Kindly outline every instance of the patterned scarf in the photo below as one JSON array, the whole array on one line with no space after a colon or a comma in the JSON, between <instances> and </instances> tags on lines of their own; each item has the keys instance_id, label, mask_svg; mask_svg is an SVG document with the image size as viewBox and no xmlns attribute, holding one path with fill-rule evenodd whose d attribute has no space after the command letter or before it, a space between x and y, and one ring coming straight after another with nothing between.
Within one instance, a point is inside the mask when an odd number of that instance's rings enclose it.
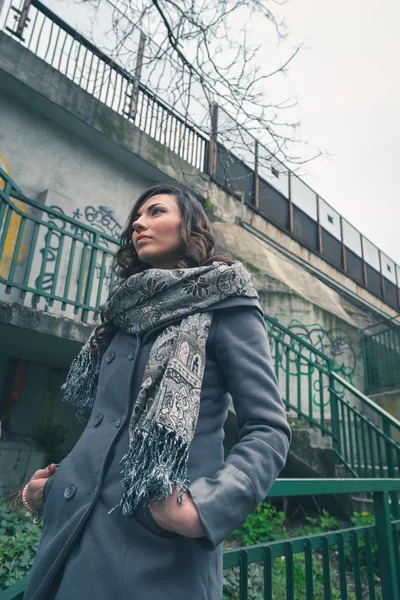
<instances>
[{"instance_id":1,"label":"patterned scarf","mask_svg":"<svg viewBox=\"0 0 400 600\"><path fill-rule=\"evenodd\" d=\"M125 332L140 335L174 319L180 319L179 323L166 326L157 337L151 349L138 396L134 405L129 424L129 449L121 460L124 492L118 505L111 510L121 508L124 515L131 515L140 503L166 498L175 486L179 487L178 502L182 501L182 493L188 487L187 466L190 446L196 429L205 363L205 349L213 314L212 306L225 298L235 296L259 297L249 274L239 261L229 265L216 261L208 266L194 268L167 270L152 269L130 276L101 308L104 319ZM77 407L77 416L81 421L89 418L95 399L101 361L106 349L103 345L97 352L90 352L90 338L73 362L63 385L64 399Z\"/></svg>"}]
</instances>

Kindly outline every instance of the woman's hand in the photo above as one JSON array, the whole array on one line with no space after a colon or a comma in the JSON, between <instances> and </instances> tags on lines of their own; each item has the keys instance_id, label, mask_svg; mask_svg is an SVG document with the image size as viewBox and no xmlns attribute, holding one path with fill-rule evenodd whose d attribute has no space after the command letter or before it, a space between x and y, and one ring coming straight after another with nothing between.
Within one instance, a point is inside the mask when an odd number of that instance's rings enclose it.
<instances>
[{"instance_id":1,"label":"woman's hand","mask_svg":"<svg viewBox=\"0 0 400 600\"><path fill-rule=\"evenodd\" d=\"M176 486L167 498L149 503L149 509L154 519L162 528L179 534L187 537L191 537L195 538L204 536L205 533L196 508L188 492L183 492L182 500L182 504L177 503L177 496L180 489Z\"/></svg>"},{"instance_id":2,"label":"woman's hand","mask_svg":"<svg viewBox=\"0 0 400 600\"><path fill-rule=\"evenodd\" d=\"M45 484L50 476L54 474L56 470L56 466L52 462L47 468L38 470L34 474L27 485L26 494L26 499L32 509L39 512L43 512L44 507L43 496L43 489Z\"/></svg>"}]
</instances>

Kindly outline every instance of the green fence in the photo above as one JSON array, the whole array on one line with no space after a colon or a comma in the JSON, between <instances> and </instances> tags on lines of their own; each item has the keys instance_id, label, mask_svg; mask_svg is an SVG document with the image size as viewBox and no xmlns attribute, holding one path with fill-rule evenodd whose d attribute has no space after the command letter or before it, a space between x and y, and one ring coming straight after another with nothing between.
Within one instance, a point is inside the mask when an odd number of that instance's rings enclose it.
<instances>
[{"instance_id":1,"label":"green fence","mask_svg":"<svg viewBox=\"0 0 400 600\"><path fill-rule=\"evenodd\" d=\"M105 233L69 217L58 210L46 206L26 197L0 167L0 282L5 284L5 294L11 294L12 290L20 290L19 297L23 299L30 293L32 306L36 307L40 299L44 299L50 308L56 303L61 311L72 317L81 311L81 320L86 321L90 310L94 311L101 302L105 300L114 282L114 274L113 269L118 241Z\"/></svg>"},{"instance_id":2,"label":"green fence","mask_svg":"<svg viewBox=\"0 0 400 600\"><path fill-rule=\"evenodd\" d=\"M351 479L315 480L302 479L298 480L277 480L267 497L317 496L321 495L369 493L373 495L375 522L372 526L354 527L326 533L276 541L249 547L225 551L223 560L224 572L232 583L236 581L234 596L226 589L223 597L235 600L381 600L400 600L400 557L399 540L400 520L391 521L389 494L400 492L400 479L390 480ZM0 593L0 600L22 600L27 578ZM278 590L276 584L276 575L281 572L284 563L284 590L280 576Z\"/></svg>"},{"instance_id":3,"label":"green fence","mask_svg":"<svg viewBox=\"0 0 400 600\"><path fill-rule=\"evenodd\" d=\"M375 517L375 524L367 527L355 527L322 534L275 541L250 547L229 550L224 553L224 573L230 574L229 581L238 581L234 595L225 592L224 598L238 600L367 600L400 600L400 566L399 537L400 521L390 521L389 493L397 493L400 489L400 479L392 480L303 480L278 480L269 493L269 497L282 497L333 494L352 494L369 492L373 494Z\"/></svg>"},{"instance_id":4,"label":"green fence","mask_svg":"<svg viewBox=\"0 0 400 600\"><path fill-rule=\"evenodd\" d=\"M385 389L390 389L396 386L400 387L400 314L398 316L364 329L361 333L361 341L363 352L365 380L365 388L367 392L381 391Z\"/></svg>"}]
</instances>

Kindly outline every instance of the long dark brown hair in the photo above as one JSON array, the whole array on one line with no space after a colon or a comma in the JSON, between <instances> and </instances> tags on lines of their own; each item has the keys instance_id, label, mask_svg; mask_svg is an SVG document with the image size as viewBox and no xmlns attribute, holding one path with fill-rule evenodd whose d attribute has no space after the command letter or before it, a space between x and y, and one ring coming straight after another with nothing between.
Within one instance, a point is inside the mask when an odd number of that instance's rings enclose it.
<instances>
[{"instance_id":1,"label":"long dark brown hair","mask_svg":"<svg viewBox=\"0 0 400 600\"><path fill-rule=\"evenodd\" d=\"M114 268L116 276L115 283L109 295L108 300L126 279L132 275L151 268L151 265L142 262L139 258L132 241L133 223L135 215L146 200L160 194L167 194L174 197L180 209L182 218L181 227L182 244L179 250L179 258L174 266L176 268L190 268L208 265L214 261L222 261L228 264L232 263L232 257L228 254L218 251L217 244L211 223L201 204L187 189L168 183L153 185L144 190L137 200L132 209L120 237L120 245L116 255L116 262ZM96 350L109 342L112 336L118 329L112 324L105 321L100 307L95 314L95 321L101 321L95 329L92 339L92 349Z\"/></svg>"}]
</instances>

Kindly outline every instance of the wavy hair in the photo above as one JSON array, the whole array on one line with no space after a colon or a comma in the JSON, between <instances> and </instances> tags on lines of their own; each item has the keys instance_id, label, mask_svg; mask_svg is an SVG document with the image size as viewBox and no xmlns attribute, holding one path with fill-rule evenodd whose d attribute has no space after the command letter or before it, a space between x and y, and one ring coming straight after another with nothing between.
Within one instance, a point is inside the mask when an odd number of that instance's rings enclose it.
<instances>
[{"instance_id":1,"label":"wavy hair","mask_svg":"<svg viewBox=\"0 0 400 600\"><path fill-rule=\"evenodd\" d=\"M116 262L114 269L116 276L116 281L107 299L108 301L116 291L130 276L153 267L140 260L132 242L133 229L132 225L135 215L144 202L155 195L166 194L174 197L180 209L182 218L181 227L182 244L179 250L179 257L173 268L190 268L208 265L214 261L221 261L232 265L232 257L228 254L219 252L212 225L201 204L188 190L169 183L162 183L153 185L144 190L137 200L132 209L120 237L120 244L116 254ZM109 342L118 329L113 324L105 321L100 307L95 313L95 322L100 318L101 323L96 326L92 339L92 350L96 351Z\"/></svg>"}]
</instances>

